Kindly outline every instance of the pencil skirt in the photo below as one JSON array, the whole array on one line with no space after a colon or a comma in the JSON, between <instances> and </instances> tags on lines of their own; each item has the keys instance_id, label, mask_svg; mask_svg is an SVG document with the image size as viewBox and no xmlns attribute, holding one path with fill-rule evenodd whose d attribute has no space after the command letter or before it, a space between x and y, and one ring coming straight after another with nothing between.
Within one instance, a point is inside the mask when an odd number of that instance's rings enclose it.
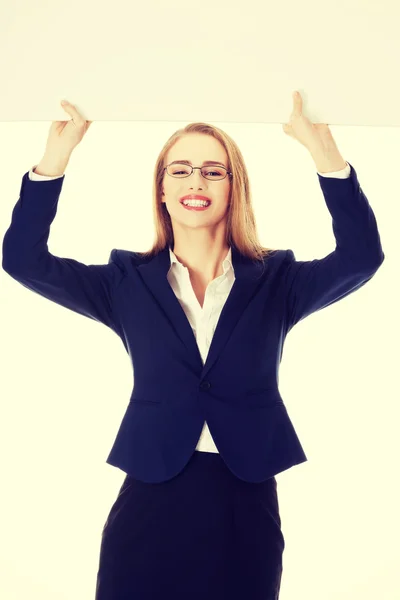
<instances>
[{"instance_id":1,"label":"pencil skirt","mask_svg":"<svg viewBox=\"0 0 400 600\"><path fill-rule=\"evenodd\" d=\"M249 483L238 478L227 468L219 453L195 451L186 467L172 479L159 483L146 483L127 475L107 519L102 532L95 600L278 600L282 571L282 557L285 544L281 526L275 476L261 483Z\"/></svg>"}]
</instances>

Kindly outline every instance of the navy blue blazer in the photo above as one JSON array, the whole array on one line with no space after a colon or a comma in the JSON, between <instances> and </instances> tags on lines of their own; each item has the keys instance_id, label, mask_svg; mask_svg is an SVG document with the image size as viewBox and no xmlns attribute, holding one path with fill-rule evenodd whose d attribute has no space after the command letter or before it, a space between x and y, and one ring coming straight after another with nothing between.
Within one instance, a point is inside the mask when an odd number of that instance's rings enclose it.
<instances>
[{"instance_id":1,"label":"navy blue blazer","mask_svg":"<svg viewBox=\"0 0 400 600\"><path fill-rule=\"evenodd\" d=\"M340 300L363 286L372 278L384 259L375 216L361 187L352 165L349 179L318 177L331 218L337 247L323 259L297 261L292 250L275 250L260 266L243 256L232 245L232 258L236 279L224 306L204 366L190 324L166 278L170 263L168 247L151 260L144 261L137 252L113 249L107 265L86 265L72 259L54 256L48 250L47 243L51 224L55 217L64 178L40 182L30 181L27 173L23 176L20 196L12 212L12 219L3 241L3 269L13 278L29 289L62 306L106 325L119 336L131 359L134 372L134 384L128 405L107 462L143 482L158 483L172 478L184 468L194 452L205 420L223 460L236 476L248 482L261 482L307 459L278 389L279 369L285 337L294 325L309 315Z\"/></svg>"}]
</instances>

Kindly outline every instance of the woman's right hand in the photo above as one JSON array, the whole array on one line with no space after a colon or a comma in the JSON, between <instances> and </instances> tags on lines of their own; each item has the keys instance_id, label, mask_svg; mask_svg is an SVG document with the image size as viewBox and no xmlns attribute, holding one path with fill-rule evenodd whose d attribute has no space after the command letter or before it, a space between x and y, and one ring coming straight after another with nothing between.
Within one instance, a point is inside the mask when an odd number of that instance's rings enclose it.
<instances>
[{"instance_id":1,"label":"woman's right hand","mask_svg":"<svg viewBox=\"0 0 400 600\"><path fill-rule=\"evenodd\" d=\"M53 159L57 157L62 158L68 158L73 150L81 141L92 123L92 121L86 121L72 104L68 103L66 105L62 105L65 111L71 116L71 120L67 121L56 121L52 122L47 140L45 154Z\"/></svg>"}]
</instances>

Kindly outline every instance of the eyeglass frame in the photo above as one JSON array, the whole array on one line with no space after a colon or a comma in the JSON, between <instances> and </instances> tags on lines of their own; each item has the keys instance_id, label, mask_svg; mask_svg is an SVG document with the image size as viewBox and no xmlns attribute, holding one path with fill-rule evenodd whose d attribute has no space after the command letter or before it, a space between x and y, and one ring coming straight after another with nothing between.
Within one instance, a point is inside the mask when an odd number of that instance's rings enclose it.
<instances>
[{"instance_id":1,"label":"eyeglass frame","mask_svg":"<svg viewBox=\"0 0 400 600\"><path fill-rule=\"evenodd\" d=\"M173 161L173 162L166 166L163 170L166 171L169 176L180 179L190 177L193 173L195 169L199 169L200 171L201 176L209 181L221 181L225 179L226 179L227 175L233 175L233 173L228 171L224 166L220 165L206 165L203 167L194 167L185 163L177 163ZM226 175L222 179L216 180L212 180L205 177L203 175L201 172L202 169L208 167L214 167L218 168L218 166L226 171ZM189 175L181 177L175 177L174 175L170 175L167 170L169 166L173 165L174 164L183 164L188 167L192 167L192 171Z\"/></svg>"}]
</instances>

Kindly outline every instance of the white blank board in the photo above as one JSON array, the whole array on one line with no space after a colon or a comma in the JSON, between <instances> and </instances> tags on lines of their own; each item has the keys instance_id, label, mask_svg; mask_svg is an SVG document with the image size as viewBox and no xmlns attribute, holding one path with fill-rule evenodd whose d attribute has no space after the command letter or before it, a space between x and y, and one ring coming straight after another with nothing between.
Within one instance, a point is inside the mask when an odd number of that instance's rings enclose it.
<instances>
[{"instance_id":1,"label":"white blank board","mask_svg":"<svg viewBox=\"0 0 400 600\"><path fill-rule=\"evenodd\" d=\"M89 120L178 121L287 123L292 107L292 91L299 90L303 96L304 108L310 121L339 125L400 126L400 89L398 77L400 50L400 7L395 0L368 2L361 0L338 0L333 4L322 4L318 1L267 3L263 0L240 2L204 0L200 3L172 0L94 2L29 0L3 0L0 21L0 71L1 75L0 116L1 121L46 120L66 120L60 101L65 97Z\"/></svg>"}]
</instances>

